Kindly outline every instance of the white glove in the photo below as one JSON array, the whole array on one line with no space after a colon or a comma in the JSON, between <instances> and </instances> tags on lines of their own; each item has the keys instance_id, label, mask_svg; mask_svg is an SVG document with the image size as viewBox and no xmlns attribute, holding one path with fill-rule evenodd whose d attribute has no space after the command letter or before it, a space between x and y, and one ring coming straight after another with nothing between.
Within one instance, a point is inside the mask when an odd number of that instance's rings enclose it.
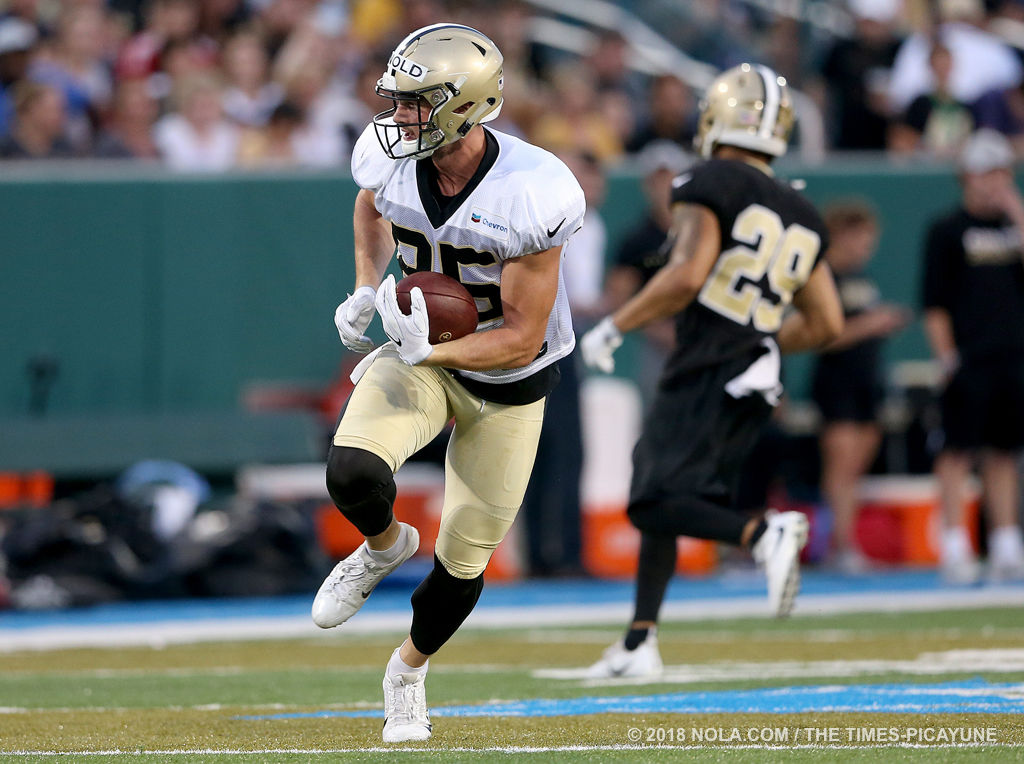
<instances>
[{"instance_id":1,"label":"white glove","mask_svg":"<svg viewBox=\"0 0 1024 764\"><path fill-rule=\"evenodd\" d=\"M426 304L421 289L415 286L410 292L410 315L404 314L398 306L394 275L389 275L377 290L375 302L376 309L382 320L384 331L394 343L403 362L411 366L420 363L430 355L433 349L428 340L429 326Z\"/></svg>"},{"instance_id":2,"label":"white glove","mask_svg":"<svg viewBox=\"0 0 1024 764\"><path fill-rule=\"evenodd\" d=\"M613 322L611 316L607 316L596 326L585 334L580 341L580 348L582 359L587 366L596 368L605 373L612 373L615 367L614 352L623 342L622 334Z\"/></svg>"},{"instance_id":3,"label":"white glove","mask_svg":"<svg viewBox=\"0 0 1024 764\"><path fill-rule=\"evenodd\" d=\"M373 342L364 334L373 317L375 290L369 286L363 286L358 289L336 308L334 320L343 344L350 350L360 353L366 353L373 349Z\"/></svg>"}]
</instances>

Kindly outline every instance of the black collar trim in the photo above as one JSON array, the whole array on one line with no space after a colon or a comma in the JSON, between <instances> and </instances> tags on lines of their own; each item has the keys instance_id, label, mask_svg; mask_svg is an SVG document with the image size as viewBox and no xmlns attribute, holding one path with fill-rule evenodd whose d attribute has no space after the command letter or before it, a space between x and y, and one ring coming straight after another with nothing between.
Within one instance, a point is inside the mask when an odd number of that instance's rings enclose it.
<instances>
[{"instance_id":1,"label":"black collar trim","mask_svg":"<svg viewBox=\"0 0 1024 764\"><path fill-rule=\"evenodd\" d=\"M478 167L464 188L457 194L450 197L442 195L437 182L437 169L429 157L416 162L417 186L422 205L430 223L436 229L442 226L459 208L479 184L496 162L499 152L499 146L496 138L485 128L485 153Z\"/></svg>"}]
</instances>

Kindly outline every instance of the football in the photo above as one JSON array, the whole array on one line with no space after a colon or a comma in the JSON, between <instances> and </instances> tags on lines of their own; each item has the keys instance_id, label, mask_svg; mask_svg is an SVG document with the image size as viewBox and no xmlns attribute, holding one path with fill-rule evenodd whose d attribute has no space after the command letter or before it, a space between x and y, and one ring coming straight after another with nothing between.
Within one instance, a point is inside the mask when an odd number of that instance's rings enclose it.
<instances>
[{"instance_id":1,"label":"football","mask_svg":"<svg viewBox=\"0 0 1024 764\"><path fill-rule=\"evenodd\" d=\"M478 313L475 301L466 288L456 280L441 273L426 271L412 274L400 280L397 285L397 301L400 309L406 314L410 314L410 290L418 286L422 291L426 305L429 322L429 333L428 340L432 345L460 338L476 331Z\"/></svg>"}]
</instances>

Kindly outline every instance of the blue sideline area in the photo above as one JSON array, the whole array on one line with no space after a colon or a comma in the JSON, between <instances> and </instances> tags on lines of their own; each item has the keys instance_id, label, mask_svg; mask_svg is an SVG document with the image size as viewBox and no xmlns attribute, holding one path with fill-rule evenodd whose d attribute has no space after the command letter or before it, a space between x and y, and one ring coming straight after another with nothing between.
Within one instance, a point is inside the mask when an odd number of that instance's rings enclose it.
<instances>
[{"instance_id":1,"label":"blue sideline area","mask_svg":"<svg viewBox=\"0 0 1024 764\"><path fill-rule=\"evenodd\" d=\"M108 604L86 608L41 612L0 611L0 643L5 632L52 627L71 628L207 620L308 618L314 591L307 594L265 598L142 601ZM511 584L492 584L485 588L477 610L496 611L529 608L556 609L560 606L628 606L633 600L633 582L628 580L593 580L534 580ZM889 571L854 577L812 570L803 573L802 597L877 597L881 600L896 593L964 593L998 590L1014 596L1024 605L1024 584L1010 587L981 586L966 590L943 587L935 570ZM723 602L765 597L764 578L752 568L744 568L711 577L698 579L677 577L670 587L666 605L701 602ZM428 569L427 564L407 565L380 585L358 616L408 613L411 591Z\"/></svg>"}]
</instances>

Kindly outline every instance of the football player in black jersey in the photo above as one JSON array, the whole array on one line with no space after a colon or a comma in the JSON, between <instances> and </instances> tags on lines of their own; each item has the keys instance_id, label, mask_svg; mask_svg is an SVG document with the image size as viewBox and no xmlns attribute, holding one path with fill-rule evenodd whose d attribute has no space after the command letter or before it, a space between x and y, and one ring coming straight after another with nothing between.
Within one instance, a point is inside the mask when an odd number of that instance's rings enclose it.
<instances>
[{"instance_id":1,"label":"football player in black jersey","mask_svg":"<svg viewBox=\"0 0 1024 764\"><path fill-rule=\"evenodd\" d=\"M623 334L668 316L675 316L677 337L634 452L628 515L641 534L635 617L627 634L590 669L593 676L631 676L658 673L662 667L654 633L661 603L676 562L676 537L682 535L726 542L748 548L766 573L772 613L788 615L799 587L799 554L807 539L808 522L801 512L769 512L762 518L746 518L732 506L740 467L781 394L779 353L818 348L838 336L844 321L833 278L822 256L827 247L827 232L821 217L800 193L774 177L769 162L785 153L795 116L785 80L766 66L743 64L724 72L711 83L702 102L695 148L705 160L673 181L673 244L667 263L638 294L582 338L581 353L588 365L610 373Z\"/></svg>"}]
</instances>

